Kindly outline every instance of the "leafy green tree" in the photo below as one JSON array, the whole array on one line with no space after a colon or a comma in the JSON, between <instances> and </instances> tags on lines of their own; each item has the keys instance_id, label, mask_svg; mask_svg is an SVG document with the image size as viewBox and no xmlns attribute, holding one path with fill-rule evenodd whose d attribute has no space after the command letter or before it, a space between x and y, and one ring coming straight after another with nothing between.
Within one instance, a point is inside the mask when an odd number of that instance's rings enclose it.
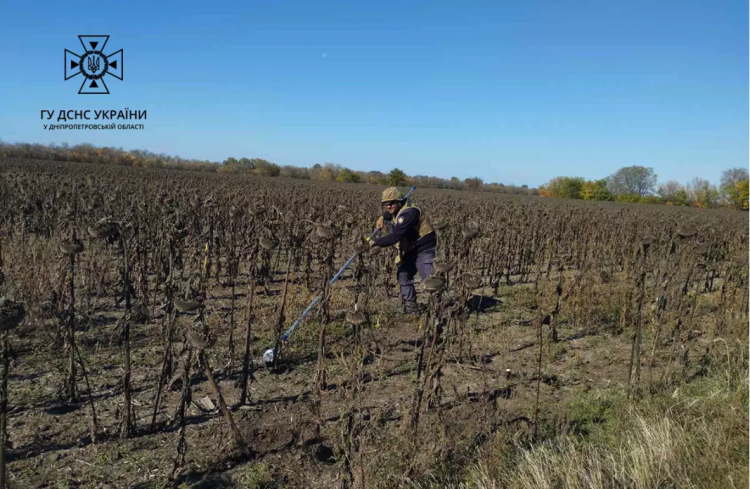
<instances>
[{"instance_id":1,"label":"leafy green tree","mask_svg":"<svg viewBox=\"0 0 750 489\"><path fill-rule=\"evenodd\" d=\"M310 170L305 167L295 167L290 165L286 165L281 167L280 176L289 178L304 179L310 179Z\"/></svg>"},{"instance_id":2,"label":"leafy green tree","mask_svg":"<svg viewBox=\"0 0 750 489\"><path fill-rule=\"evenodd\" d=\"M562 191L562 197L572 199L581 199L581 191L585 183L585 179L578 177L568 177L563 180Z\"/></svg>"},{"instance_id":3,"label":"leafy green tree","mask_svg":"<svg viewBox=\"0 0 750 489\"><path fill-rule=\"evenodd\" d=\"M601 180L588 181L583 184L580 194L582 199L593 201L610 201L614 200L614 196L608 191L606 179L599 179Z\"/></svg>"},{"instance_id":4,"label":"leafy green tree","mask_svg":"<svg viewBox=\"0 0 750 489\"><path fill-rule=\"evenodd\" d=\"M359 174L354 172L347 168L343 168L338 174L336 178L337 182L342 182L359 183L361 179Z\"/></svg>"},{"instance_id":5,"label":"leafy green tree","mask_svg":"<svg viewBox=\"0 0 750 489\"><path fill-rule=\"evenodd\" d=\"M683 189L681 184L675 180L671 180L664 183L660 184L658 188L657 193L666 203L674 203L679 191Z\"/></svg>"},{"instance_id":6,"label":"leafy green tree","mask_svg":"<svg viewBox=\"0 0 750 489\"><path fill-rule=\"evenodd\" d=\"M747 168L738 167L726 170L722 174L720 184L721 197L726 201L728 205L736 209L747 209L747 197L743 199L742 192L743 188L747 188L747 184L742 182L748 182L749 177Z\"/></svg>"},{"instance_id":7,"label":"leafy green tree","mask_svg":"<svg viewBox=\"0 0 750 489\"><path fill-rule=\"evenodd\" d=\"M555 177L540 189L540 194L545 196L558 198L581 199L583 187L586 182L584 178L580 177Z\"/></svg>"},{"instance_id":8,"label":"leafy green tree","mask_svg":"<svg viewBox=\"0 0 750 489\"><path fill-rule=\"evenodd\" d=\"M630 194L634 194L642 197L653 192L657 181L657 176L653 169L641 166L628 166L620 169L615 173L607 177L607 187L610 193L616 196Z\"/></svg>"},{"instance_id":9,"label":"leafy green tree","mask_svg":"<svg viewBox=\"0 0 750 489\"><path fill-rule=\"evenodd\" d=\"M688 194L690 203L697 207L706 209L710 208L714 208L718 206L720 202L720 194L718 189L706 179L696 176L688 187Z\"/></svg>"},{"instance_id":10,"label":"leafy green tree","mask_svg":"<svg viewBox=\"0 0 750 489\"><path fill-rule=\"evenodd\" d=\"M407 181L405 173L401 170L395 167L389 174L389 184L396 187L405 185Z\"/></svg>"},{"instance_id":11,"label":"leafy green tree","mask_svg":"<svg viewBox=\"0 0 750 489\"><path fill-rule=\"evenodd\" d=\"M681 188L676 192L675 192L674 196L671 201L673 205L680 206L689 206L689 199L687 191L685 188Z\"/></svg>"}]
</instances>

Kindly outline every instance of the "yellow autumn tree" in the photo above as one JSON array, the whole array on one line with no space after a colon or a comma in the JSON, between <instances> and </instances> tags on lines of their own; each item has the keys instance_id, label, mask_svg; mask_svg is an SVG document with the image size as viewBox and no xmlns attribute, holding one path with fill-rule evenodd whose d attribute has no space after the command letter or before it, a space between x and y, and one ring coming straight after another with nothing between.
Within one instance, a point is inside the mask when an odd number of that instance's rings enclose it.
<instances>
[{"instance_id":1,"label":"yellow autumn tree","mask_svg":"<svg viewBox=\"0 0 750 489\"><path fill-rule=\"evenodd\" d=\"M741 210L749 210L750 190L750 181L746 179L740 181L736 183L735 188L736 186L737 204Z\"/></svg>"}]
</instances>

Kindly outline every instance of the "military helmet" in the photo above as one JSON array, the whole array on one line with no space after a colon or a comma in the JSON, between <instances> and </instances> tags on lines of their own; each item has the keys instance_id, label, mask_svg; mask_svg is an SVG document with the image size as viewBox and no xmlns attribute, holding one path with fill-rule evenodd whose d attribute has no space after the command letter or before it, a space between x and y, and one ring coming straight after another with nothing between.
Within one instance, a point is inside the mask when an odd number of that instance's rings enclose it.
<instances>
[{"instance_id":1,"label":"military helmet","mask_svg":"<svg viewBox=\"0 0 750 489\"><path fill-rule=\"evenodd\" d=\"M399 201L403 200L403 196L401 192L395 187L389 187L383 191L381 198L381 203L393 201Z\"/></svg>"}]
</instances>

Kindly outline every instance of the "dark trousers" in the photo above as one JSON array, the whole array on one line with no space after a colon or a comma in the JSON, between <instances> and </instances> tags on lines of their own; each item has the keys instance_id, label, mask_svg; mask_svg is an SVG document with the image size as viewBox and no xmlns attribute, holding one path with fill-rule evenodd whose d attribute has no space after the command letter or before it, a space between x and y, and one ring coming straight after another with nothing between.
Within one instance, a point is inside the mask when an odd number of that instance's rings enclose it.
<instances>
[{"instance_id":1,"label":"dark trousers","mask_svg":"<svg viewBox=\"0 0 750 489\"><path fill-rule=\"evenodd\" d=\"M435 247L417 252L413 252L409 253L402 258L398 266L397 277L404 302L411 302L416 301L416 291L414 285L414 275L418 272L422 281L433 274L433 261L435 257Z\"/></svg>"}]
</instances>

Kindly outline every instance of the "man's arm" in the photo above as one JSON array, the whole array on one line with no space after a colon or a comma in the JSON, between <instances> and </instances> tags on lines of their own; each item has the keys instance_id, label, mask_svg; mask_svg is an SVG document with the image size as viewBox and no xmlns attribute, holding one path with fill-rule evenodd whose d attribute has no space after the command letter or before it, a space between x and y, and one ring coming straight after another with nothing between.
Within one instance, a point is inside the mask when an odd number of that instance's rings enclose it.
<instances>
[{"instance_id":1,"label":"man's arm","mask_svg":"<svg viewBox=\"0 0 750 489\"><path fill-rule=\"evenodd\" d=\"M398 218L402 222L395 221L393 226L388 235L384 237L375 238L375 245L382 247L386 247L391 246L400 241L404 234L418 222L419 218L419 212L415 209L405 209Z\"/></svg>"}]
</instances>

